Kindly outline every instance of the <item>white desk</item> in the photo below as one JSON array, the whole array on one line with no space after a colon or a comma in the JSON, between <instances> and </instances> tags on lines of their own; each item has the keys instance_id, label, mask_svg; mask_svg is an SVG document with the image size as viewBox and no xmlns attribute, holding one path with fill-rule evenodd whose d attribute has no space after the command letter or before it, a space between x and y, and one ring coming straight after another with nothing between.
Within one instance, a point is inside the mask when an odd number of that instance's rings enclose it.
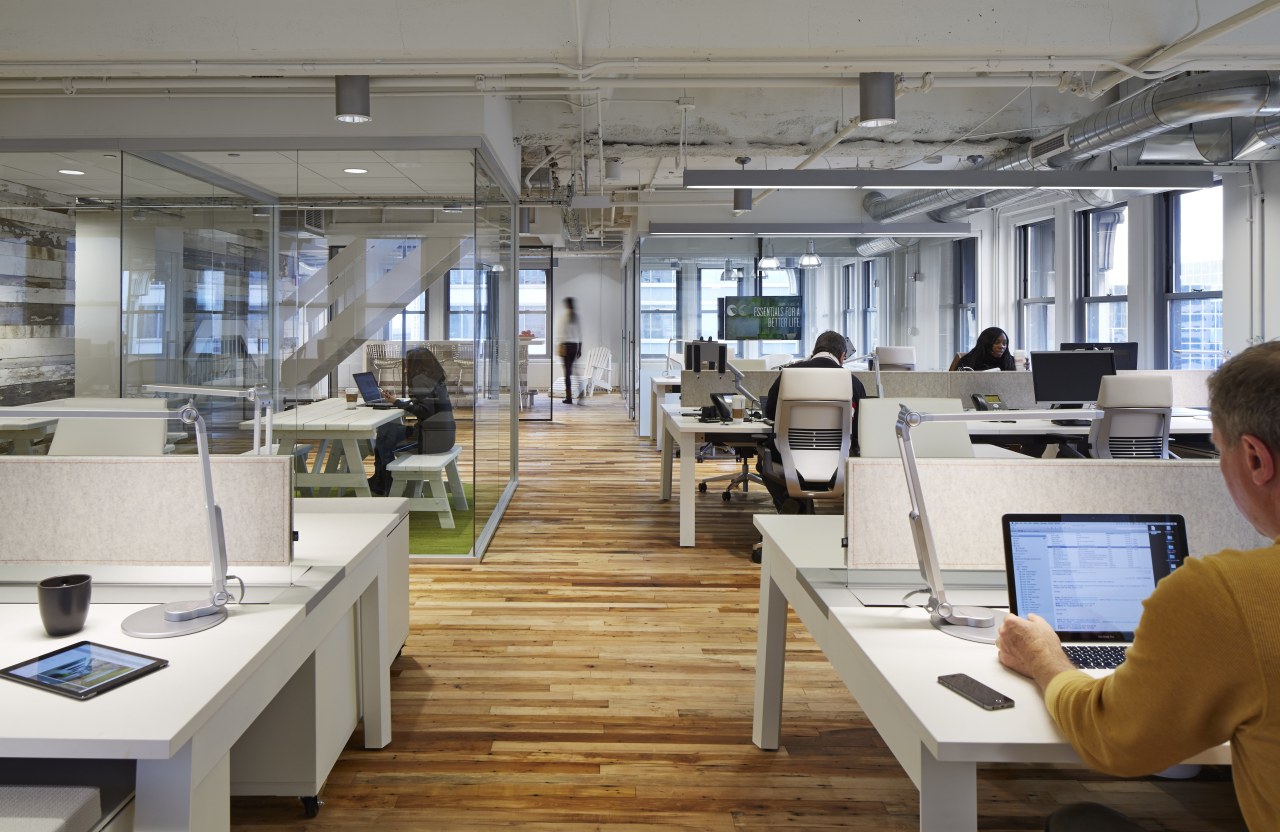
<instances>
[{"instance_id":1,"label":"white desk","mask_svg":"<svg viewBox=\"0 0 1280 832\"><path fill-rule=\"evenodd\" d=\"M674 448L678 447L680 452L680 523L679 546L695 546L696 445L704 433L766 436L772 433L772 428L763 422L703 423L696 417L682 416L680 404L662 405L663 432L671 435L672 441L664 443L662 451L661 500L671 499Z\"/></svg>"},{"instance_id":2,"label":"white desk","mask_svg":"<svg viewBox=\"0 0 1280 832\"><path fill-rule=\"evenodd\" d=\"M14 758L136 760L135 829L139 832L228 829L230 793L314 795L361 713L340 713L343 708L363 707L363 746L378 749L390 743L389 667L394 652L387 635L388 555L392 548L407 547L403 513L344 516L341 531L321 517L296 516L298 563L311 567L271 604L232 606L228 620L210 630L184 637L153 640L134 639L121 634L119 623L141 605L94 603L84 631L58 640L45 636L34 604L0 604L0 663L8 665L84 638L168 659L171 666L84 703L11 682L0 682L0 756ZM233 745L266 770L281 772L306 791L279 791L279 784L244 775L232 754ZM314 724L277 741L279 719L259 719L266 709L315 715ZM350 694L326 684L336 675L316 668L344 651L353 658L336 677L346 677Z\"/></svg>"},{"instance_id":3,"label":"white desk","mask_svg":"<svg viewBox=\"0 0 1280 832\"><path fill-rule=\"evenodd\" d=\"M311 470L297 474L296 485L305 494L324 495L331 487L334 495L340 495L344 488L353 489L358 496L371 497L362 461L375 440L378 427L401 419L402 412L399 408L379 409L365 407L348 409L343 399L326 399L272 415L272 428L279 455L292 455L297 445L312 442L318 443ZM240 423L241 430L253 430L253 421Z\"/></svg>"},{"instance_id":4,"label":"white desk","mask_svg":"<svg viewBox=\"0 0 1280 832\"><path fill-rule=\"evenodd\" d=\"M667 393L679 391L681 381L680 377L655 376L650 379L649 404L649 413L647 424L641 425L641 437L653 436L657 450L662 451L665 442L665 433L662 422L661 409Z\"/></svg>"},{"instance_id":5,"label":"white desk","mask_svg":"<svg viewBox=\"0 0 1280 832\"><path fill-rule=\"evenodd\" d=\"M753 743L765 750L777 749L780 743L787 609L791 605L920 793L920 829L929 832L977 832L976 765L981 762L1080 763L1079 758L1052 722L1034 683L1000 666L994 646L968 642L937 632L921 609L861 607L845 587L835 583L825 586L804 582L798 570L842 566L843 517L755 515L755 524L763 534L760 612L757 652ZM963 672L1015 699L1015 708L987 713L936 683L938 675ZM1223 746L1207 751L1187 762L1229 764L1229 748Z\"/></svg>"}]
</instances>

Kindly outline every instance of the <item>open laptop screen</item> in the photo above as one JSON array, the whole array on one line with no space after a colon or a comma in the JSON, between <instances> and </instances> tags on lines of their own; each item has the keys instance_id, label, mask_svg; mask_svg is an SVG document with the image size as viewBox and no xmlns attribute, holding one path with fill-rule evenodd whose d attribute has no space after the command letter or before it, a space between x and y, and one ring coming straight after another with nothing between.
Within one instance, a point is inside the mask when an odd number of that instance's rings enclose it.
<instances>
[{"instance_id":1,"label":"open laptop screen","mask_svg":"<svg viewBox=\"0 0 1280 832\"><path fill-rule=\"evenodd\" d=\"M1142 603L1159 580L1181 565L1187 553L1185 522L1180 515L1109 514L1099 515L1046 514L1042 515L1005 515L1003 521L1006 567L1011 612L1022 615L1035 613L1045 618L1063 640L1088 641L1131 641L1142 612Z\"/></svg>"},{"instance_id":2,"label":"open laptop screen","mask_svg":"<svg viewBox=\"0 0 1280 832\"><path fill-rule=\"evenodd\" d=\"M369 372L356 372L352 374L353 380L356 384L365 403L369 403L378 402L383 400L382 394L373 373Z\"/></svg>"}]
</instances>

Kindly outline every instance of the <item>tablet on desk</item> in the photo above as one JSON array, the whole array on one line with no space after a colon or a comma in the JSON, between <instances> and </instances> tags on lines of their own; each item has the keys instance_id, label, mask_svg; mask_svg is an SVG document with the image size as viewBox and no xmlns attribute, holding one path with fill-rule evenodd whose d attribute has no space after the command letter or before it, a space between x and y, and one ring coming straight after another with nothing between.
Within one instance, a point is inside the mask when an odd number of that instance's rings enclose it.
<instances>
[{"instance_id":1,"label":"tablet on desk","mask_svg":"<svg viewBox=\"0 0 1280 832\"><path fill-rule=\"evenodd\" d=\"M120 686L168 665L169 661L87 641L82 641L35 658L27 660L0 670L0 675L11 680L82 700Z\"/></svg>"}]
</instances>

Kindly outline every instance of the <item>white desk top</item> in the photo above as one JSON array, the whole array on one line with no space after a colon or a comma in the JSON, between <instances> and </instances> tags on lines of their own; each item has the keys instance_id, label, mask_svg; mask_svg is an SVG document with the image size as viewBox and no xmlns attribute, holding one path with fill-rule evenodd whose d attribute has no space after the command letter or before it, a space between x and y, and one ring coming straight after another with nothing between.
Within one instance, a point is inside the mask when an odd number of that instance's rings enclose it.
<instances>
[{"instance_id":1,"label":"white desk top","mask_svg":"<svg viewBox=\"0 0 1280 832\"><path fill-rule=\"evenodd\" d=\"M690 408L674 403L662 405L666 424L682 434L759 434L763 435L773 433L771 424L761 421L749 421L737 420L727 423L715 421L711 422L701 422L697 416L682 415L693 412Z\"/></svg>"},{"instance_id":2,"label":"white desk top","mask_svg":"<svg viewBox=\"0 0 1280 832\"><path fill-rule=\"evenodd\" d=\"M294 516L299 533L298 561L313 567L270 604L232 605L225 623L194 635L163 639L135 639L120 632L120 621L147 605L94 603L82 632L56 639L45 635L35 604L0 604L0 666L7 666L85 639L170 660L171 666L88 700L80 701L0 679L0 757L169 759L239 692L245 681L270 662L274 651L306 620L308 604L362 562L388 528L401 520L393 505L385 514L348 514L335 518L303 511Z\"/></svg>"},{"instance_id":3,"label":"white desk top","mask_svg":"<svg viewBox=\"0 0 1280 832\"><path fill-rule=\"evenodd\" d=\"M1035 683L999 665L994 646L964 641L935 630L921 608L863 607L846 587L838 583L812 585L798 570L839 568L843 562L843 517L837 515L797 516L755 515L754 523L779 548L787 563L769 565L789 596L798 588L827 612L828 632L814 635L839 673L864 673L871 669L892 691L876 690L879 707L855 693L870 715L888 704L896 723L892 730L917 734L937 759L988 762L1080 762L1078 758L1050 718ZM938 675L963 672L1016 700L1015 708L990 712L982 710L936 683ZM1202 753L1188 762L1229 764L1229 746L1221 746ZM883 734L889 727L877 724Z\"/></svg>"},{"instance_id":4,"label":"white desk top","mask_svg":"<svg viewBox=\"0 0 1280 832\"><path fill-rule=\"evenodd\" d=\"M1090 432L1090 425L1058 425L1049 420L1024 420L1015 422L989 421L965 422L970 434L977 435L993 435L1016 436L1055 434L1087 436ZM1170 422L1170 435L1209 435L1212 431L1212 424L1208 413L1194 416L1173 416Z\"/></svg>"},{"instance_id":5,"label":"white desk top","mask_svg":"<svg viewBox=\"0 0 1280 832\"><path fill-rule=\"evenodd\" d=\"M300 406L292 410L273 413L272 428L274 432L309 431L344 432L348 431L371 432L381 425L400 420L404 412L398 408L379 409L368 407L348 408L344 399L332 398ZM253 430L253 423L251 419L240 423L241 430Z\"/></svg>"}]
</instances>

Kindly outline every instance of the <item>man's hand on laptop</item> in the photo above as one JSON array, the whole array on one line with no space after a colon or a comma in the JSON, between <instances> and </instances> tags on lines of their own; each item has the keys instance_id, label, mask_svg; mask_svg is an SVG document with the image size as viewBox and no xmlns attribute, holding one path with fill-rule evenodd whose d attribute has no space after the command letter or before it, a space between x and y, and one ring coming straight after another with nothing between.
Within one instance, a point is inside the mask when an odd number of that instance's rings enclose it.
<instances>
[{"instance_id":1,"label":"man's hand on laptop","mask_svg":"<svg viewBox=\"0 0 1280 832\"><path fill-rule=\"evenodd\" d=\"M1025 619L1012 615L1006 616L999 632L996 643L1000 662L1007 667L1034 680L1042 691L1055 676L1062 672L1075 669L1063 651L1059 638L1047 622L1037 614L1031 614Z\"/></svg>"}]
</instances>

